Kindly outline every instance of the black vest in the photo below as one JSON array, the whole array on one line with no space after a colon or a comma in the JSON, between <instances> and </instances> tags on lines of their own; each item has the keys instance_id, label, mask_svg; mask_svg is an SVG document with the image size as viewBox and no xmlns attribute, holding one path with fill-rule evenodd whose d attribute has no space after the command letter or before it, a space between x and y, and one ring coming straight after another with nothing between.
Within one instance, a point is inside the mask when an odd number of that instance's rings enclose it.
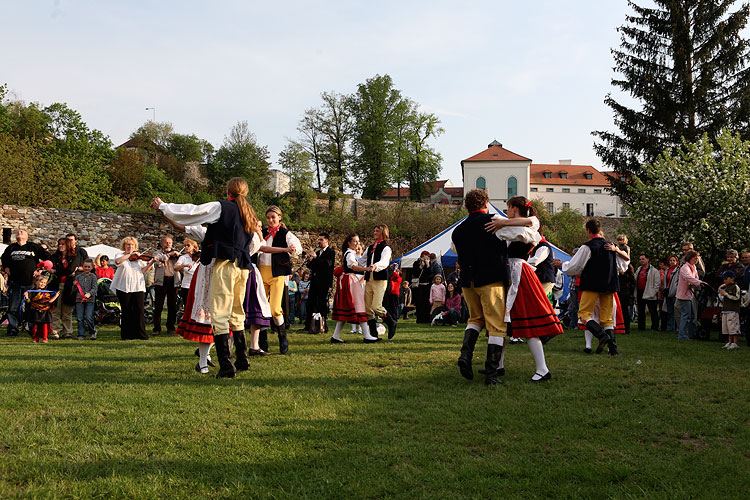
<instances>
[{"instance_id":1,"label":"black vest","mask_svg":"<svg viewBox=\"0 0 750 500\"><path fill-rule=\"evenodd\" d=\"M483 226L492 220L492 215L476 212L471 214L453 230L452 240L456 249L461 270L459 281L460 287L478 287L493 283L506 282L508 277L507 244L492 233L487 232Z\"/></svg>"},{"instance_id":2,"label":"black vest","mask_svg":"<svg viewBox=\"0 0 750 500\"><path fill-rule=\"evenodd\" d=\"M369 246L367 250L367 267L381 260L383 250L387 247L386 241L382 241L376 245L374 244ZM372 280L388 280L388 270L387 268L380 271L372 272ZM366 281L371 279L370 277L371 273L367 272L365 276Z\"/></svg>"},{"instance_id":3,"label":"black vest","mask_svg":"<svg viewBox=\"0 0 750 500\"><path fill-rule=\"evenodd\" d=\"M513 241L508 244L507 255L508 253L508 258L519 258L524 260L528 260L530 252L534 246L532 244L519 241Z\"/></svg>"},{"instance_id":4,"label":"black vest","mask_svg":"<svg viewBox=\"0 0 750 500\"><path fill-rule=\"evenodd\" d=\"M603 238L594 238L584 244L591 250L591 255L581 274L580 285L580 289L584 291L592 291L602 293L610 293L619 291L619 281L615 253L604 249L605 244L611 243Z\"/></svg>"},{"instance_id":5,"label":"black vest","mask_svg":"<svg viewBox=\"0 0 750 500\"><path fill-rule=\"evenodd\" d=\"M245 231L236 202L221 200L221 214L218 221L209 225L201 247L201 255L200 262L205 265L210 264L213 258L234 262L239 267L245 269L251 269L251 258L249 252L249 247L252 240L252 234Z\"/></svg>"},{"instance_id":6,"label":"black vest","mask_svg":"<svg viewBox=\"0 0 750 500\"><path fill-rule=\"evenodd\" d=\"M289 254L285 252L282 253L275 253L271 254L272 270L272 276L274 277L292 275L291 259ZM271 246L281 248L286 248L288 245L286 239L287 234L289 230L283 227L280 227L272 240ZM263 238L266 239L269 233L268 228L263 228Z\"/></svg>"},{"instance_id":7,"label":"black vest","mask_svg":"<svg viewBox=\"0 0 750 500\"><path fill-rule=\"evenodd\" d=\"M359 275L363 274L361 272L357 272L353 270L349 267L347 263L346 258L347 253L351 251L352 253L353 251L356 256L356 252L353 250L348 250L344 253L343 264L343 268L345 273L355 274L359 274Z\"/></svg>"},{"instance_id":8,"label":"black vest","mask_svg":"<svg viewBox=\"0 0 750 500\"><path fill-rule=\"evenodd\" d=\"M543 261L537 264L535 272L541 283L555 283L555 270L552 264L554 257L551 246L545 241L541 241L534 250L535 253L537 249L544 247L548 248L549 252L547 258Z\"/></svg>"}]
</instances>

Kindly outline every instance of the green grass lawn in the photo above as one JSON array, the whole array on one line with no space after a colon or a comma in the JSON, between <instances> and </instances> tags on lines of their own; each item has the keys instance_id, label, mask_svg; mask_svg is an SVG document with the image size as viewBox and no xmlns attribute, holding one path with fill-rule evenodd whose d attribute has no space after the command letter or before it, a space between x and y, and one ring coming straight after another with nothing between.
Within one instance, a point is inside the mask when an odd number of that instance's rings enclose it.
<instances>
[{"instance_id":1,"label":"green grass lawn","mask_svg":"<svg viewBox=\"0 0 750 500\"><path fill-rule=\"evenodd\" d=\"M194 343L163 335L150 341L122 342L115 328L103 328L97 341L52 341L47 345L33 345L28 337L0 338L0 497L5 498L431 498L661 498L665 499L746 498L750 495L748 367L750 348L726 352L718 342L678 342L669 334L647 332L618 337L621 356L584 355L582 334L567 332L545 346L553 380L544 384L528 384L535 367L527 345L512 345L507 349L505 385L486 388L479 376L472 382L462 379L455 364L463 333L460 328L430 327L403 322L394 341L365 346L357 336L344 335L347 345L331 346L326 335L292 334L290 355L251 359L251 369L232 380L220 380L195 373ZM475 371L484 359L486 343L480 338L475 359Z\"/></svg>"}]
</instances>

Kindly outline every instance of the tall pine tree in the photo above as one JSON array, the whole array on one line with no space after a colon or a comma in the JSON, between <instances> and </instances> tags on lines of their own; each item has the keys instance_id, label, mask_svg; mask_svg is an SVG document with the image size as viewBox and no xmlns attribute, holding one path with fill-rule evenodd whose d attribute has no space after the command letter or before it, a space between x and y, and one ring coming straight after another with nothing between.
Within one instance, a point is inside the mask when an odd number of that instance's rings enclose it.
<instances>
[{"instance_id":1,"label":"tall pine tree","mask_svg":"<svg viewBox=\"0 0 750 500\"><path fill-rule=\"evenodd\" d=\"M615 124L620 132L596 131L592 133L601 140L593 146L606 167L612 168L618 174L613 180L613 191L625 201L629 201L627 184L619 179L633 175L644 177L642 165L653 162L668 147L682 147L682 138L693 143L706 133L713 142L723 127L736 128L748 134L748 116L742 116L750 107L748 100L750 85L746 71L748 60L748 42L739 35L746 24L750 10L745 2L737 10L730 12L735 0L653 0L653 7L642 7L632 1L628 2L634 14L626 17L626 24L618 29L621 36L620 48L612 50L615 63L614 70L621 76L610 82L637 102L633 108L608 94L604 101L613 110Z\"/></svg>"}]
</instances>

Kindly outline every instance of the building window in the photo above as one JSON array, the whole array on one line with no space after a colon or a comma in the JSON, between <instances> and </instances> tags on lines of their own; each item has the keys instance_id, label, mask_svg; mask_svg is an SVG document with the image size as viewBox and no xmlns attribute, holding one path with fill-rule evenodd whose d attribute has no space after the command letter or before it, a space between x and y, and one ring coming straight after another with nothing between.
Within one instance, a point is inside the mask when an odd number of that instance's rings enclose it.
<instances>
[{"instance_id":1,"label":"building window","mask_svg":"<svg viewBox=\"0 0 750 500\"><path fill-rule=\"evenodd\" d=\"M507 192L508 194L507 198L509 199L512 197L517 196L518 191L517 186L517 179L514 177L510 177L507 182Z\"/></svg>"},{"instance_id":2,"label":"building window","mask_svg":"<svg viewBox=\"0 0 750 500\"><path fill-rule=\"evenodd\" d=\"M590 217L594 216L594 204L592 203L587 203L586 206L586 216Z\"/></svg>"},{"instance_id":3,"label":"building window","mask_svg":"<svg viewBox=\"0 0 750 500\"><path fill-rule=\"evenodd\" d=\"M563 171L562 170L559 174L560 178L565 179L567 179L567 172Z\"/></svg>"},{"instance_id":4,"label":"building window","mask_svg":"<svg viewBox=\"0 0 750 500\"><path fill-rule=\"evenodd\" d=\"M620 180L621 182L625 182L626 181L626 177L624 176L620 176Z\"/></svg>"},{"instance_id":5,"label":"building window","mask_svg":"<svg viewBox=\"0 0 750 500\"><path fill-rule=\"evenodd\" d=\"M584 188L579 188L578 191L578 193L586 193L586 189Z\"/></svg>"},{"instance_id":6,"label":"building window","mask_svg":"<svg viewBox=\"0 0 750 500\"><path fill-rule=\"evenodd\" d=\"M544 171L543 173L543 177L548 179L551 178L551 171Z\"/></svg>"},{"instance_id":7,"label":"building window","mask_svg":"<svg viewBox=\"0 0 750 500\"><path fill-rule=\"evenodd\" d=\"M554 192L554 188L546 188L546 192Z\"/></svg>"},{"instance_id":8,"label":"building window","mask_svg":"<svg viewBox=\"0 0 750 500\"><path fill-rule=\"evenodd\" d=\"M565 193L570 193L570 188L562 188L562 192Z\"/></svg>"},{"instance_id":9,"label":"building window","mask_svg":"<svg viewBox=\"0 0 750 500\"><path fill-rule=\"evenodd\" d=\"M478 177L476 181L476 189L486 190L486 179L483 177Z\"/></svg>"},{"instance_id":10,"label":"building window","mask_svg":"<svg viewBox=\"0 0 750 500\"><path fill-rule=\"evenodd\" d=\"M538 188L536 187L531 187L530 190L532 192L538 192Z\"/></svg>"},{"instance_id":11,"label":"building window","mask_svg":"<svg viewBox=\"0 0 750 500\"><path fill-rule=\"evenodd\" d=\"M554 213L554 203L552 202L547 202L546 205L547 210L551 213Z\"/></svg>"},{"instance_id":12,"label":"building window","mask_svg":"<svg viewBox=\"0 0 750 500\"><path fill-rule=\"evenodd\" d=\"M594 189L594 193L596 194L600 194L602 193L602 189Z\"/></svg>"},{"instance_id":13,"label":"building window","mask_svg":"<svg viewBox=\"0 0 750 500\"><path fill-rule=\"evenodd\" d=\"M621 217L626 217L628 216L626 207L622 206L621 205L620 216Z\"/></svg>"},{"instance_id":14,"label":"building window","mask_svg":"<svg viewBox=\"0 0 750 500\"><path fill-rule=\"evenodd\" d=\"M565 201L562 205L563 209L570 209L570 203L565 203Z\"/></svg>"},{"instance_id":15,"label":"building window","mask_svg":"<svg viewBox=\"0 0 750 500\"><path fill-rule=\"evenodd\" d=\"M593 175L592 173L584 173L584 175L585 179L590 180L592 179Z\"/></svg>"}]
</instances>

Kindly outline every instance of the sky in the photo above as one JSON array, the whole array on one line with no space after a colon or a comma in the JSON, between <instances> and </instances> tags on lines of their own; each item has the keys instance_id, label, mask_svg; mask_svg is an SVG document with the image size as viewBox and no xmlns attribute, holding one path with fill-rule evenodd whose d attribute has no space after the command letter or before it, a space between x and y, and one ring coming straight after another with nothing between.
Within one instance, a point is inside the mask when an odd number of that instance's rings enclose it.
<instances>
[{"instance_id":1,"label":"sky","mask_svg":"<svg viewBox=\"0 0 750 500\"><path fill-rule=\"evenodd\" d=\"M318 1L128 1L0 0L0 84L7 83L12 98L46 105L59 101L78 111L89 126L103 131L117 146L154 114L157 121L170 122L177 133L194 134L219 147L235 122L246 120L260 143L269 147L274 165L284 144L298 136L296 128L305 109L321 105L320 92L354 93L358 84L377 74L390 74L397 89L429 111L438 115L446 132L431 143L443 158L441 177L462 186L460 161L484 150L493 139L536 163L557 163L561 158L600 169L601 163L593 151L593 130L614 130L612 112L603 102L613 77L611 49L620 43L616 27L623 25L629 10L626 0L512 1Z\"/></svg>"}]
</instances>

